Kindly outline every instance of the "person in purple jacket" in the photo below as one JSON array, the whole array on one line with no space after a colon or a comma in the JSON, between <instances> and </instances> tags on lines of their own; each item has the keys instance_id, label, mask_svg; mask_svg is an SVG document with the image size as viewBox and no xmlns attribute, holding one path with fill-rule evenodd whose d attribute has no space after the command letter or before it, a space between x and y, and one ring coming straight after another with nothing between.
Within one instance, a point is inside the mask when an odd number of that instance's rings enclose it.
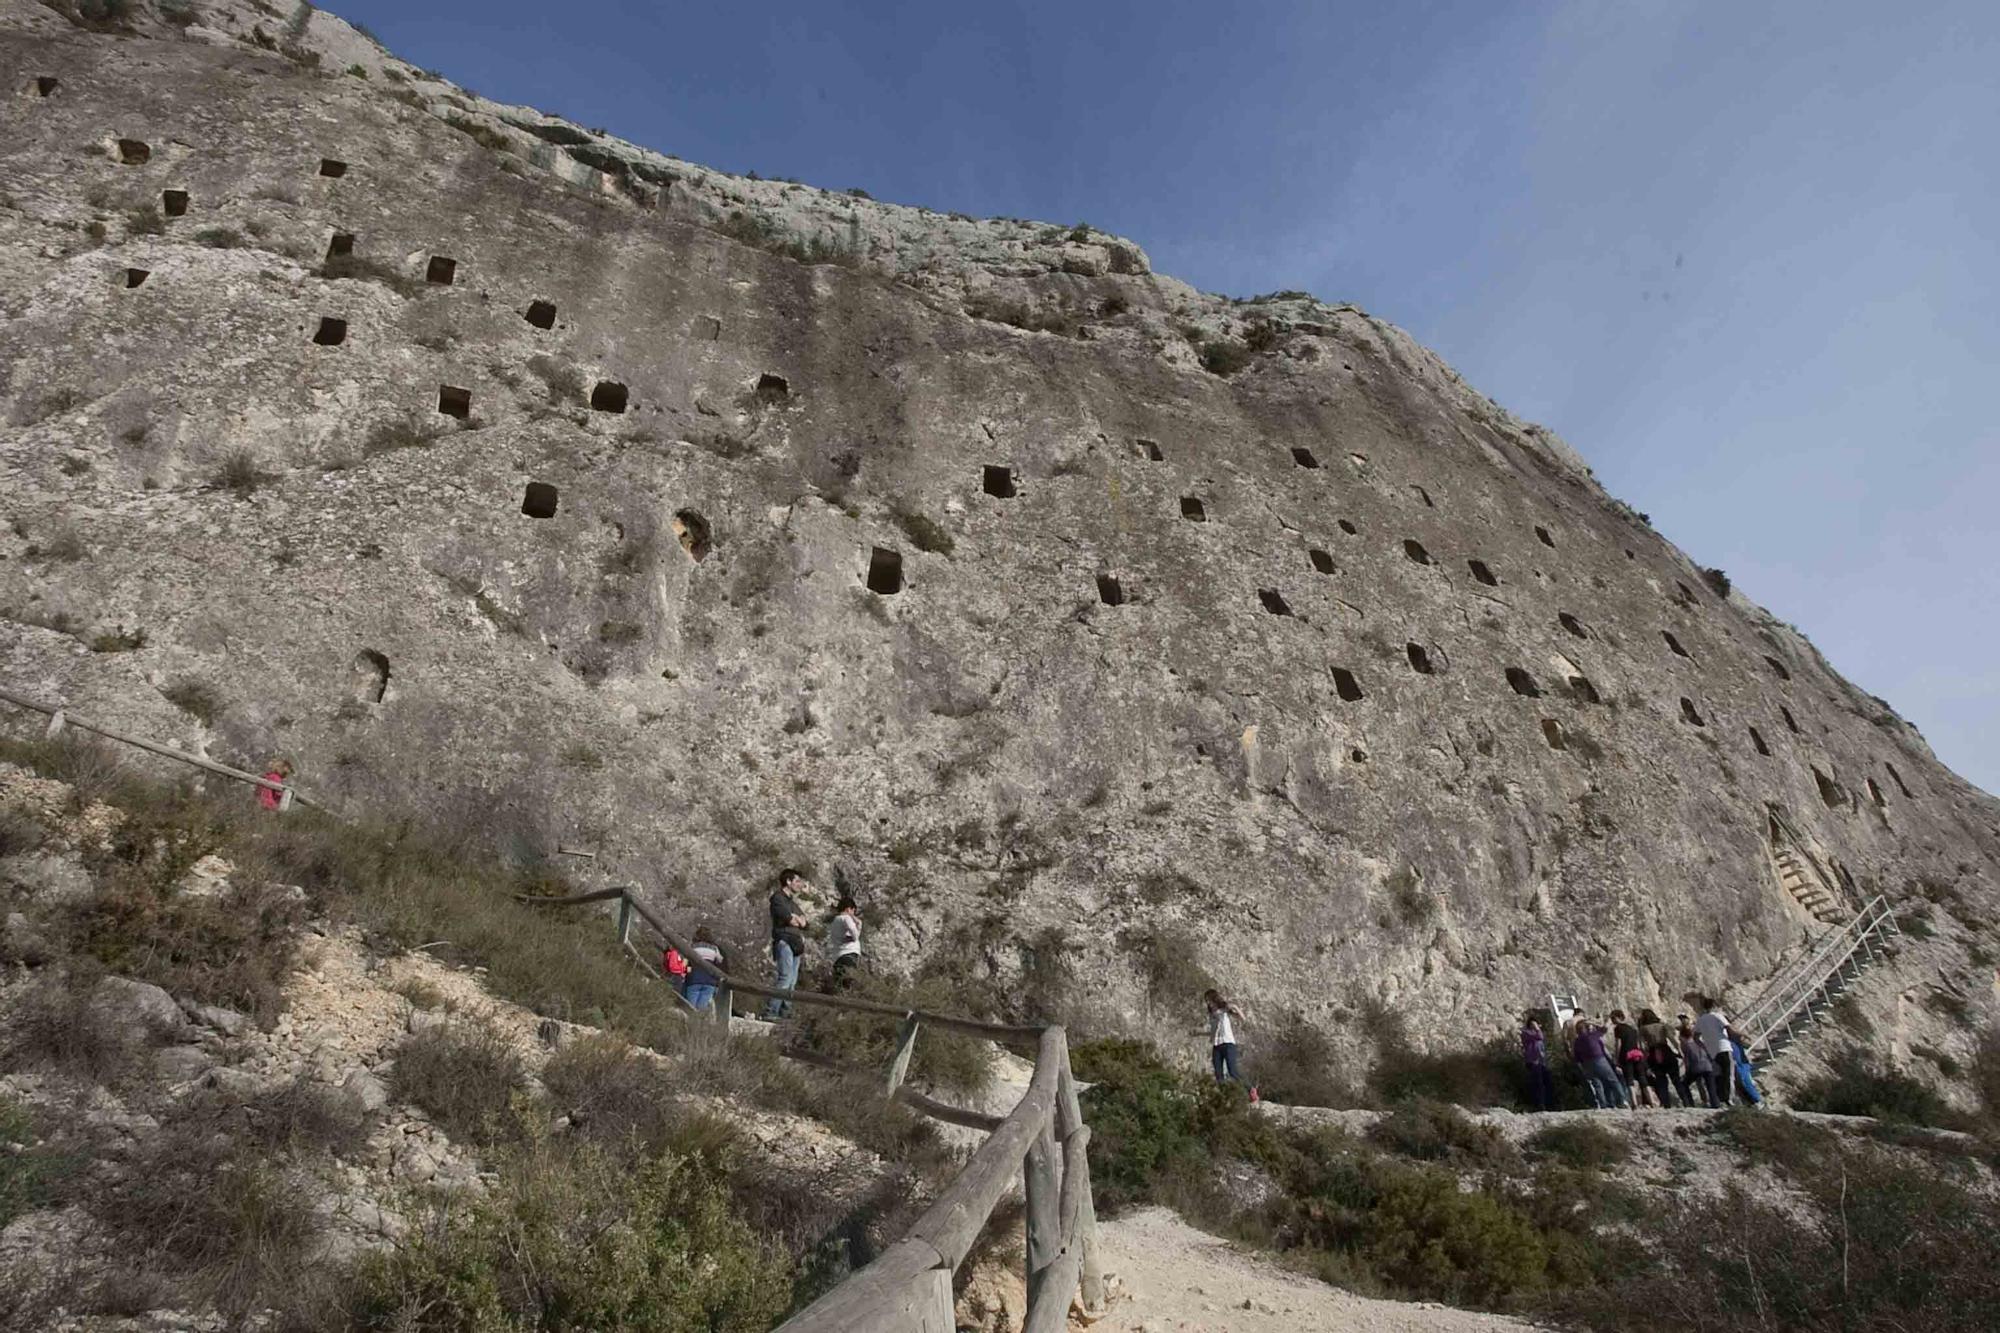
<instances>
[{"instance_id":1,"label":"person in purple jacket","mask_svg":"<svg viewBox=\"0 0 2000 1333\"><path fill-rule=\"evenodd\" d=\"M1572 1046L1573 1058L1589 1089L1594 1105L1600 1109L1608 1107L1628 1109L1623 1086L1609 1057L1604 1039L1605 1028L1580 1015L1576 1022Z\"/></svg>"},{"instance_id":2,"label":"person in purple jacket","mask_svg":"<svg viewBox=\"0 0 2000 1333\"><path fill-rule=\"evenodd\" d=\"M1555 1109L1553 1081L1546 1060L1545 1036L1537 1019L1532 1012L1524 1017L1520 1038L1529 1086L1530 1095L1535 1111L1549 1111Z\"/></svg>"}]
</instances>

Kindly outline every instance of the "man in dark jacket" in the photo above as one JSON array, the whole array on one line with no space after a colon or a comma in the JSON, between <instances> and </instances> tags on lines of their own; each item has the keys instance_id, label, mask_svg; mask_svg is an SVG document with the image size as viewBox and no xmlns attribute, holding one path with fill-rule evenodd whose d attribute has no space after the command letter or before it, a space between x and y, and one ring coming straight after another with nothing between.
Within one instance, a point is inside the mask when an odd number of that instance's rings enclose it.
<instances>
[{"instance_id":1,"label":"man in dark jacket","mask_svg":"<svg viewBox=\"0 0 2000 1333\"><path fill-rule=\"evenodd\" d=\"M796 988L805 940L801 930L807 921L795 895L800 892L809 891L810 887L796 869L786 868L779 873L777 885L770 897L771 947L776 978L774 988L788 993ZM791 1003L774 997L767 1005L764 1015L767 1021L774 1022L790 1013Z\"/></svg>"}]
</instances>

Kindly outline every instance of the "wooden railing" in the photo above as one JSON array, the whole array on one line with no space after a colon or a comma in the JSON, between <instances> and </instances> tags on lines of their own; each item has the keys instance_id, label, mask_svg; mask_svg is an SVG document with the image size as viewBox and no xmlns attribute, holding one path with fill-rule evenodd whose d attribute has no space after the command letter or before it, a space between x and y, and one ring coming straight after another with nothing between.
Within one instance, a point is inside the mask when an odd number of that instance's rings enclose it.
<instances>
[{"instance_id":1,"label":"wooden railing","mask_svg":"<svg viewBox=\"0 0 2000 1333\"><path fill-rule=\"evenodd\" d=\"M294 803L331 813L327 807L304 796L289 783L279 782L113 729L70 714L63 707L43 704L0 689L0 701L49 717L50 721L44 733L45 739L58 739L67 728L84 731L170 759L191 767L279 793L278 810L289 810Z\"/></svg>"},{"instance_id":2,"label":"wooden railing","mask_svg":"<svg viewBox=\"0 0 2000 1333\"><path fill-rule=\"evenodd\" d=\"M1027 1311L1022 1333L1052 1333L1065 1327L1070 1306L1079 1299L1085 1310L1102 1310L1104 1293L1087 1156L1090 1129L1083 1121L1063 1028L1001 1025L830 993L769 988L709 967L719 975L715 1018L726 1025L735 994L850 1011L900 1021L899 1039L884 1078L887 1095L937 1119L988 1132L987 1140L908 1233L869 1264L779 1327L783 1333L951 1333L955 1327L952 1278L1018 1178L1025 1188ZM1037 1041L1036 1061L1028 1089L1005 1118L951 1106L903 1086L919 1031L926 1026L985 1039ZM562 898L530 897L523 901L564 907L616 901L620 944L630 949L632 922L641 920L665 942L692 959L692 947L627 888L610 888Z\"/></svg>"}]
</instances>

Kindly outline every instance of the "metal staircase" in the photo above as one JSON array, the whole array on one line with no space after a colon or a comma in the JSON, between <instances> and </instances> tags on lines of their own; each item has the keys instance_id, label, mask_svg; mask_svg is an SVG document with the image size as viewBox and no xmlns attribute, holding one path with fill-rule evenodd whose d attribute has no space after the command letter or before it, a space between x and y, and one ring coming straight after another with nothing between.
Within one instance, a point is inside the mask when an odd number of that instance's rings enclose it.
<instances>
[{"instance_id":1,"label":"metal staircase","mask_svg":"<svg viewBox=\"0 0 2000 1333\"><path fill-rule=\"evenodd\" d=\"M1745 1050L1754 1062L1763 1063L1775 1058L1824 1015L1853 982L1873 963L1889 937L1901 935L1885 897L1877 896L1861 912L1817 943L1806 957L1778 976L1751 1004L1738 1012L1733 1025L1751 1038Z\"/></svg>"}]
</instances>

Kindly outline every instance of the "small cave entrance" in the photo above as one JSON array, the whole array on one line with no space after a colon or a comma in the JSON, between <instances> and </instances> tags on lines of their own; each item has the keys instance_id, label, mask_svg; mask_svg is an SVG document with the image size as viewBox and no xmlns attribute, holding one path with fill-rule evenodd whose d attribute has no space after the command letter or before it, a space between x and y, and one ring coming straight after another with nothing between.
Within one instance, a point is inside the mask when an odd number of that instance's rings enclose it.
<instances>
[{"instance_id":1,"label":"small cave entrance","mask_svg":"<svg viewBox=\"0 0 2000 1333\"><path fill-rule=\"evenodd\" d=\"M330 238L325 257L328 261L353 255L356 236L350 233L340 233L336 232Z\"/></svg>"},{"instance_id":2,"label":"small cave entrance","mask_svg":"<svg viewBox=\"0 0 2000 1333\"><path fill-rule=\"evenodd\" d=\"M41 98L52 97L60 88L60 80L52 76L37 76L32 83L32 90L34 95Z\"/></svg>"},{"instance_id":3,"label":"small cave entrance","mask_svg":"<svg viewBox=\"0 0 2000 1333\"><path fill-rule=\"evenodd\" d=\"M1419 674L1429 675L1434 674L1435 668L1428 650L1423 645L1410 641L1406 646L1406 654L1411 668Z\"/></svg>"},{"instance_id":4,"label":"small cave entrance","mask_svg":"<svg viewBox=\"0 0 2000 1333\"><path fill-rule=\"evenodd\" d=\"M557 309L553 303L545 300L534 300L524 312L524 319L534 327L545 330L552 329L556 321Z\"/></svg>"},{"instance_id":5,"label":"small cave entrance","mask_svg":"<svg viewBox=\"0 0 2000 1333\"><path fill-rule=\"evenodd\" d=\"M1434 507L1433 501L1426 489L1420 485L1412 484L1410 489L1415 493L1425 507Z\"/></svg>"},{"instance_id":6,"label":"small cave entrance","mask_svg":"<svg viewBox=\"0 0 2000 1333\"><path fill-rule=\"evenodd\" d=\"M1890 764L1885 761L1884 768L1899 789L1904 798L1914 800L1914 796L1896 769Z\"/></svg>"},{"instance_id":7,"label":"small cave entrance","mask_svg":"<svg viewBox=\"0 0 2000 1333\"><path fill-rule=\"evenodd\" d=\"M982 470L982 490L984 494L997 498L1010 499L1018 495L1011 468L1007 466L997 465L985 465Z\"/></svg>"},{"instance_id":8,"label":"small cave entrance","mask_svg":"<svg viewBox=\"0 0 2000 1333\"><path fill-rule=\"evenodd\" d=\"M1365 698L1365 694L1352 672L1345 668L1336 666L1330 668L1338 697L1344 702L1358 702Z\"/></svg>"},{"instance_id":9,"label":"small cave entrance","mask_svg":"<svg viewBox=\"0 0 2000 1333\"><path fill-rule=\"evenodd\" d=\"M315 345L324 346L336 346L344 343L348 330L347 322L343 319L323 315L320 319L312 340Z\"/></svg>"},{"instance_id":10,"label":"small cave entrance","mask_svg":"<svg viewBox=\"0 0 2000 1333\"><path fill-rule=\"evenodd\" d=\"M1538 525L1534 527L1534 531L1539 541L1544 545L1552 549L1556 546L1550 533L1545 527Z\"/></svg>"},{"instance_id":11,"label":"small cave entrance","mask_svg":"<svg viewBox=\"0 0 2000 1333\"><path fill-rule=\"evenodd\" d=\"M1767 655L1763 658L1776 676L1784 681L1791 681L1791 674L1786 666L1775 657Z\"/></svg>"},{"instance_id":12,"label":"small cave entrance","mask_svg":"<svg viewBox=\"0 0 2000 1333\"><path fill-rule=\"evenodd\" d=\"M709 315L699 315L691 322L691 335L698 341L718 341L723 327L722 322L719 318Z\"/></svg>"},{"instance_id":13,"label":"small cave entrance","mask_svg":"<svg viewBox=\"0 0 2000 1333\"><path fill-rule=\"evenodd\" d=\"M1322 549L1314 548L1309 551L1309 559L1314 569L1318 572L1325 575L1333 575L1336 571L1336 567L1330 553Z\"/></svg>"},{"instance_id":14,"label":"small cave entrance","mask_svg":"<svg viewBox=\"0 0 2000 1333\"><path fill-rule=\"evenodd\" d=\"M116 141L117 160L123 165L143 165L150 160L152 150L146 142L134 139L121 138Z\"/></svg>"},{"instance_id":15,"label":"small cave entrance","mask_svg":"<svg viewBox=\"0 0 2000 1333\"><path fill-rule=\"evenodd\" d=\"M782 401L788 398L790 393L789 383L786 377L770 372L761 372L757 380L754 391L757 399L761 402L770 403Z\"/></svg>"},{"instance_id":16,"label":"small cave entrance","mask_svg":"<svg viewBox=\"0 0 2000 1333\"><path fill-rule=\"evenodd\" d=\"M1788 728L1793 734L1802 734L1801 729L1786 706L1780 704L1780 713Z\"/></svg>"},{"instance_id":17,"label":"small cave entrance","mask_svg":"<svg viewBox=\"0 0 2000 1333\"><path fill-rule=\"evenodd\" d=\"M450 286L454 283L457 264L455 259L440 255L431 255L426 266L425 281L430 284Z\"/></svg>"},{"instance_id":18,"label":"small cave entrance","mask_svg":"<svg viewBox=\"0 0 2000 1333\"><path fill-rule=\"evenodd\" d=\"M1514 692L1525 697L1535 698L1540 697L1542 692L1530 673L1520 667L1506 667L1505 674L1507 681Z\"/></svg>"},{"instance_id":19,"label":"small cave entrance","mask_svg":"<svg viewBox=\"0 0 2000 1333\"><path fill-rule=\"evenodd\" d=\"M144 284L151 275L149 270L133 267L129 267L124 270L124 280L123 285L128 289L137 288Z\"/></svg>"},{"instance_id":20,"label":"small cave entrance","mask_svg":"<svg viewBox=\"0 0 2000 1333\"><path fill-rule=\"evenodd\" d=\"M441 413L462 420L469 419L471 410L471 391L467 388L440 384L437 410Z\"/></svg>"},{"instance_id":21,"label":"small cave entrance","mask_svg":"<svg viewBox=\"0 0 2000 1333\"><path fill-rule=\"evenodd\" d=\"M163 215L169 218L180 217L186 214L190 199L188 191L180 189L166 189L161 194L161 210Z\"/></svg>"},{"instance_id":22,"label":"small cave entrance","mask_svg":"<svg viewBox=\"0 0 2000 1333\"><path fill-rule=\"evenodd\" d=\"M1498 580L1484 562L1478 559L1470 559L1468 563L1469 569L1476 581L1486 586L1498 586Z\"/></svg>"},{"instance_id":23,"label":"small cave entrance","mask_svg":"<svg viewBox=\"0 0 2000 1333\"><path fill-rule=\"evenodd\" d=\"M357 653L350 666L350 680L352 699L365 704L376 704L383 701L390 678L390 663L385 655L373 649L363 648Z\"/></svg>"},{"instance_id":24,"label":"small cave entrance","mask_svg":"<svg viewBox=\"0 0 2000 1333\"><path fill-rule=\"evenodd\" d=\"M1139 438L1137 444L1143 455L1148 461L1157 462L1165 461L1165 456L1159 444L1151 439Z\"/></svg>"},{"instance_id":25,"label":"small cave entrance","mask_svg":"<svg viewBox=\"0 0 2000 1333\"><path fill-rule=\"evenodd\" d=\"M1297 466L1307 469L1318 469L1321 465L1309 449L1302 447L1293 447L1290 452Z\"/></svg>"},{"instance_id":26,"label":"small cave entrance","mask_svg":"<svg viewBox=\"0 0 2000 1333\"><path fill-rule=\"evenodd\" d=\"M888 548L873 547L865 577L865 582L868 590L879 595L894 595L900 593L904 586L901 554Z\"/></svg>"},{"instance_id":27,"label":"small cave entrance","mask_svg":"<svg viewBox=\"0 0 2000 1333\"><path fill-rule=\"evenodd\" d=\"M553 518L557 513L559 501L559 490L554 484L532 481L526 484L520 513L539 520Z\"/></svg>"},{"instance_id":28,"label":"small cave entrance","mask_svg":"<svg viewBox=\"0 0 2000 1333\"><path fill-rule=\"evenodd\" d=\"M1405 539L1402 544L1407 558L1413 562L1422 565L1428 565L1432 563L1429 553L1421 543L1413 539Z\"/></svg>"},{"instance_id":29,"label":"small cave entrance","mask_svg":"<svg viewBox=\"0 0 2000 1333\"><path fill-rule=\"evenodd\" d=\"M327 158L321 158L317 173L320 177L335 179L344 177L348 170L348 164L342 160Z\"/></svg>"},{"instance_id":30,"label":"small cave entrance","mask_svg":"<svg viewBox=\"0 0 2000 1333\"><path fill-rule=\"evenodd\" d=\"M1748 731L1750 739L1757 754L1768 757L1772 753L1760 732L1755 726L1749 726Z\"/></svg>"},{"instance_id":31,"label":"small cave entrance","mask_svg":"<svg viewBox=\"0 0 2000 1333\"><path fill-rule=\"evenodd\" d=\"M1558 721L1552 718L1546 718L1541 720L1541 728L1550 749L1561 751L1567 748L1563 731Z\"/></svg>"},{"instance_id":32,"label":"small cave entrance","mask_svg":"<svg viewBox=\"0 0 2000 1333\"><path fill-rule=\"evenodd\" d=\"M1207 521L1205 506L1199 498L1191 496L1183 496L1180 500L1180 512L1183 519L1192 522L1203 523Z\"/></svg>"},{"instance_id":33,"label":"small cave entrance","mask_svg":"<svg viewBox=\"0 0 2000 1333\"><path fill-rule=\"evenodd\" d=\"M628 408L628 390L626 385L613 381L600 381L593 387L588 404L592 410L614 414L623 414Z\"/></svg>"},{"instance_id":34,"label":"small cave entrance","mask_svg":"<svg viewBox=\"0 0 2000 1333\"><path fill-rule=\"evenodd\" d=\"M1883 792L1875 780L1871 777L1866 777L1865 782L1873 804L1878 807L1886 807L1886 801Z\"/></svg>"},{"instance_id":35,"label":"small cave entrance","mask_svg":"<svg viewBox=\"0 0 2000 1333\"><path fill-rule=\"evenodd\" d=\"M1675 581L1678 592L1678 599L1684 607L1693 608L1699 605L1698 599L1690 587L1682 581Z\"/></svg>"},{"instance_id":36,"label":"small cave entrance","mask_svg":"<svg viewBox=\"0 0 2000 1333\"><path fill-rule=\"evenodd\" d=\"M1574 637L1586 640L1589 636L1584 626L1576 616L1567 612L1561 612L1557 618L1562 628Z\"/></svg>"},{"instance_id":37,"label":"small cave entrance","mask_svg":"<svg viewBox=\"0 0 2000 1333\"><path fill-rule=\"evenodd\" d=\"M1601 703L1600 695L1590 680L1585 676L1579 674L1568 676L1568 683L1573 696L1582 702L1594 705Z\"/></svg>"},{"instance_id":38,"label":"small cave entrance","mask_svg":"<svg viewBox=\"0 0 2000 1333\"><path fill-rule=\"evenodd\" d=\"M1258 596L1264 610L1273 615L1289 617L1293 615L1292 610L1278 591L1273 589L1258 589Z\"/></svg>"},{"instance_id":39,"label":"small cave entrance","mask_svg":"<svg viewBox=\"0 0 2000 1333\"><path fill-rule=\"evenodd\" d=\"M1844 804L1845 794L1838 784L1816 766L1812 766L1811 770L1822 802L1827 808L1838 809Z\"/></svg>"},{"instance_id":40,"label":"small cave entrance","mask_svg":"<svg viewBox=\"0 0 2000 1333\"><path fill-rule=\"evenodd\" d=\"M1096 578L1096 585L1100 603L1109 606L1119 606L1125 603L1125 596L1119 579L1110 574L1098 574Z\"/></svg>"},{"instance_id":41,"label":"small cave entrance","mask_svg":"<svg viewBox=\"0 0 2000 1333\"><path fill-rule=\"evenodd\" d=\"M1705 722L1692 700L1686 697L1681 697L1679 701L1680 708L1684 721L1697 727L1706 727Z\"/></svg>"},{"instance_id":42,"label":"small cave entrance","mask_svg":"<svg viewBox=\"0 0 2000 1333\"><path fill-rule=\"evenodd\" d=\"M710 523L697 511L690 508L676 511L670 526L681 546L696 563L704 561L714 548Z\"/></svg>"},{"instance_id":43,"label":"small cave entrance","mask_svg":"<svg viewBox=\"0 0 2000 1333\"><path fill-rule=\"evenodd\" d=\"M1342 532L1346 535L1353 536L1358 535L1358 529L1356 525L1348 519L1342 518L1337 521L1337 525Z\"/></svg>"},{"instance_id":44,"label":"small cave entrance","mask_svg":"<svg viewBox=\"0 0 2000 1333\"><path fill-rule=\"evenodd\" d=\"M1671 652L1680 657L1692 659L1687 651L1670 631L1662 630L1661 636Z\"/></svg>"}]
</instances>

